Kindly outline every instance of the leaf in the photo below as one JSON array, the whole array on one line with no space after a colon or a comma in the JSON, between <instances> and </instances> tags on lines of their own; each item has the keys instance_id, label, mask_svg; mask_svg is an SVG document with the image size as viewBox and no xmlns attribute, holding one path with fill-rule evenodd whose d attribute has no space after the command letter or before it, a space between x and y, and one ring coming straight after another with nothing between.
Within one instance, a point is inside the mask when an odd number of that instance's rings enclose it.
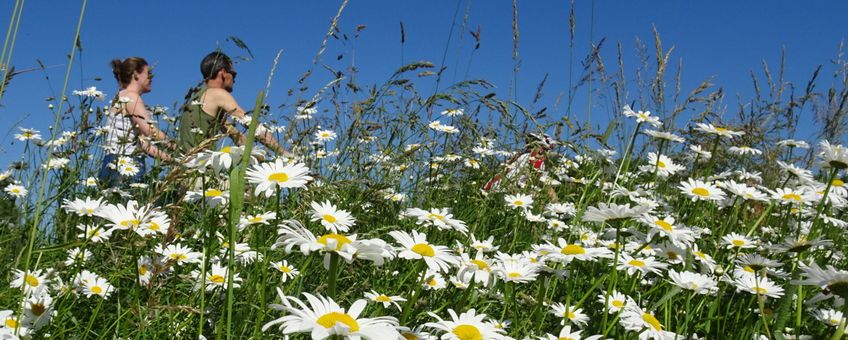
<instances>
[{"instance_id":1,"label":"leaf","mask_svg":"<svg viewBox=\"0 0 848 340\"><path fill-rule=\"evenodd\" d=\"M240 38L234 36L230 36L225 39L225 41L229 41L231 42L239 48L246 51L250 57L250 59L254 59L254 56L249 48Z\"/></svg>"}]
</instances>

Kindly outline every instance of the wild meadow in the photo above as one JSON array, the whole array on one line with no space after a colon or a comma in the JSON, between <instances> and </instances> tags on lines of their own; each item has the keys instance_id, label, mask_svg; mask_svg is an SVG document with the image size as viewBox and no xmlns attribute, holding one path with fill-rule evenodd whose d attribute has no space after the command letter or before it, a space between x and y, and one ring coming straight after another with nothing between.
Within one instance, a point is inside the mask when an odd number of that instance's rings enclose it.
<instances>
[{"instance_id":1,"label":"wild meadow","mask_svg":"<svg viewBox=\"0 0 848 340\"><path fill-rule=\"evenodd\" d=\"M845 258L848 196L848 148L843 146L848 118L848 61L837 55L831 71L818 69L807 84L792 84L782 79L783 64L754 77L755 98L737 99L747 104L735 109L726 94L708 79L693 89L681 88L679 76L668 72L670 52L658 33L630 59L622 49L598 45L576 67L579 76L562 100L585 96L614 117L600 129L589 123L593 114L575 108L539 109L543 83L530 103L497 95L485 78L446 83L439 63L421 61L404 65L380 84L357 84L356 69L335 69L321 87L306 86L321 66L308 64L297 88L286 93L293 104L276 107L262 90L253 101L250 119L234 123L249 137L244 145L233 145L224 135L208 136L208 142L167 164L148 161L149 172L139 184L127 180L142 167L130 158L118 160L117 170L128 179L110 187L97 177L103 155L104 122L109 106L121 104L95 88L67 88L49 109L55 116L54 130L19 127L15 137L25 148L0 176L0 338L139 339L326 339L842 339L847 325L848 269ZM150 106L159 128L175 137L180 107ZM255 134L272 131L289 152L277 155L254 144ZM799 121L815 117L817 140L796 138ZM344 33L337 24L343 4L315 58ZM4 56L5 87L15 85ZM812 85L829 76L829 87Z\"/></svg>"}]
</instances>

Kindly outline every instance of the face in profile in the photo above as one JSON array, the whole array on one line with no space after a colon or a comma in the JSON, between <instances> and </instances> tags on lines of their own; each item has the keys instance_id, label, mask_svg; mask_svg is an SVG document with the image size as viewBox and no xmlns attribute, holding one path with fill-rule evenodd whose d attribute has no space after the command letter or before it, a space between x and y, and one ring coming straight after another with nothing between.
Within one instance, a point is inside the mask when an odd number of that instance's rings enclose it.
<instances>
[{"instance_id":1,"label":"face in profile","mask_svg":"<svg viewBox=\"0 0 848 340\"><path fill-rule=\"evenodd\" d=\"M146 93L152 91L152 84L153 74L149 66L145 66L141 72L137 73L138 81L142 93Z\"/></svg>"}]
</instances>

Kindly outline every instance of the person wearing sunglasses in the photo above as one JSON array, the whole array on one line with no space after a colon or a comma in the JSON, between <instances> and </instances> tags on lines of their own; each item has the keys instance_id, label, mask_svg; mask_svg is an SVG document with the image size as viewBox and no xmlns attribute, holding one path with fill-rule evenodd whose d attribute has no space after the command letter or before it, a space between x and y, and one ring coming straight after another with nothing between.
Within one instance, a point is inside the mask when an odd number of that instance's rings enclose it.
<instances>
[{"instance_id":1,"label":"person wearing sunglasses","mask_svg":"<svg viewBox=\"0 0 848 340\"><path fill-rule=\"evenodd\" d=\"M118 183L125 183L128 176L130 184L141 182L146 171L145 160L148 155L165 162L172 162L172 157L157 146L164 146L171 149L176 149L176 144L169 140L164 132L159 129L151 119L141 95L152 91L153 72L145 59L138 57L130 57L123 60L115 59L109 62L120 89L106 114L106 126L108 131L104 140L105 155L98 175L102 184L113 186ZM127 162L127 157L135 162Z\"/></svg>"},{"instance_id":2,"label":"person wearing sunglasses","mask_svg":"<svg viewBox=\"0 0 848 340\"><path fill-rule=\"evenodd\" d=\"M198 90L189 93L186 97L186 103L181 110L179 125L179 136L178 143L181 150L186 153L197 152L201 149L212 149L216 144L214 138L221 133L228 135L237 145L245 144L246 138L241 132L228 122L228 118L233 118L245 122L246 112L231 95L237 74L232 61L227 55L219 51L215 51L205 56L200 65L200 70L204 80ZM272 149L278 154L286 154L285 150L271 133L260 128L257 132L257 140L266 146Z\"/></svg>"}]
</instances>

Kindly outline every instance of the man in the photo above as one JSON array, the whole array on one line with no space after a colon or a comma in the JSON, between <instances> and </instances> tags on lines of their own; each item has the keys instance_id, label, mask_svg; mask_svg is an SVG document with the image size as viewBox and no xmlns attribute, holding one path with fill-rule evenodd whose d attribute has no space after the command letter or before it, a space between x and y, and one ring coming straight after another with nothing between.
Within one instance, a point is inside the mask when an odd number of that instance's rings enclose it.
<instances>
[{"instance_id":1,"label":"man","mask_svg":"<svg viewBox=\"0 0 848 340\"><path fill-rule=\"evenodd\" d=\"M199 90L191 93L186 97L187 101L182 110L179 125L179 146L184 153L201 146L203 150L213 148L216 144L212 138L221 133L228 135L236 144L243 145L246 141L246 137L227 121L228 115L242 122L246 116L246 111L239 105L231 94L237 73L234 69L232 61L227 55L217 50L209 54L202 60L200 68L204 81ZM257 132L257 140L279 154L285 154L285 150L270 132L261 127Z\"/></svg>"}]
</instances>

